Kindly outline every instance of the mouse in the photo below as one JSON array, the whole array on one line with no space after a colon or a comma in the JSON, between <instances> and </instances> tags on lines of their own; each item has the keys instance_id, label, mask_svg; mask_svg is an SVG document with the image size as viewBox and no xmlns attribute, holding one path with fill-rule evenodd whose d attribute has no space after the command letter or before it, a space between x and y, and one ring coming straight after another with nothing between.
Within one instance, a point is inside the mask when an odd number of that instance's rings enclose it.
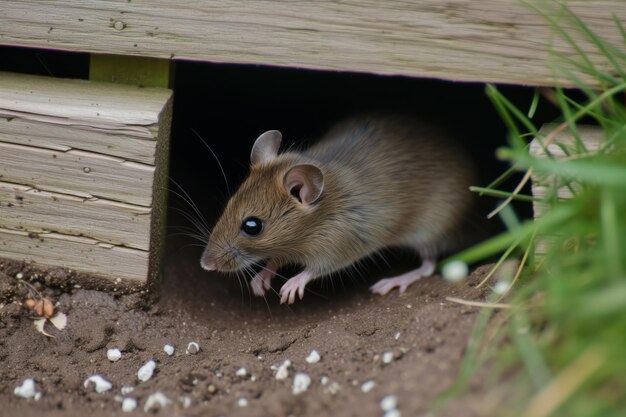
<instances>
[{"instance_id":1,"label":"mouse","mask_svg":"<svg viewBox=\"0 0 626 417\"><path fill-rule=\"evenodd\" d=\"M229 200L212 230L200 259L201 267L208 271L232 272L245 271L253 275L250 285L255 295L262 296L271 288L271 281L282 266L299 265L303 269L284 283L279 291L280 303L293 304L297 298L303 299L306 285L312 281L348 268L386 248L407 248L421 257L421 266L400 275L382 279L369 288L376 294L384 295L397 288L401 294L418 279L433 275L439 257L463 246L465 221L472 209L473 196L469 188L477 180L476 168L472 159L445 126L405 115L373 113L350 117L334 125L317 142L305 149L280 151L282 135L278 130L267 131L258 136L251 149L249 175ZM262 269L254 274L254 266Z\"/></svg>"}]
</instances>

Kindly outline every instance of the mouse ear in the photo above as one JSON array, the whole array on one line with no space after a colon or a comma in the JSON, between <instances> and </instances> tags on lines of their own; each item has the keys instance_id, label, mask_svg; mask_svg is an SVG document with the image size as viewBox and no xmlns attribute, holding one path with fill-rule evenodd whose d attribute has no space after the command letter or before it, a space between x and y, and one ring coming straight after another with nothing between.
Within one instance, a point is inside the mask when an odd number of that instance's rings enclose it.
<instances>
[{"instance_id":1,"label":"mouse ear","mask_svg":"<svg viewBox=\"0 0 626 417\"><path fill-rule=\"evenodd\" d=\"M282 134L276 130L270 130L260 135L256 140L252 148L251 155L251 161L252 165L266 163L276 158L282 139Z\"/></svg>"},{"instance_id":2,"label":"mouse ear","mask_svg":"<svg viewBox=\"0 0 626 417\"><path fill-rule=\"evenodd\" d=\"M293 166L285 175L283 182L285 188L289 193L295 197L306 207L310 207L320 196L322 192L324 184L323 174L319 168L313 165L307 164Z\"/></svg>"}]
</instances>

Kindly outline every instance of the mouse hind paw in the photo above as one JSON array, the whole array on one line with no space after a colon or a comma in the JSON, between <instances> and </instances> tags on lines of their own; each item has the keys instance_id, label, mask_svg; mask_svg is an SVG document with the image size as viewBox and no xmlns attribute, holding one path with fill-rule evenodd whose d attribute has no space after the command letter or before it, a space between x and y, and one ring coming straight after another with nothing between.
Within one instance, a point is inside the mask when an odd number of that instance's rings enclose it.
<instances>
[{"instance_id":1,"label":"mouse hind paw","mask_svg":"<svg viewBox=\"0 0 626 417\"><path fill-rule=\"evenodd\" d=\"M423 277L427 277L433 274L435 268L436 262L434 259L425 259L420 267L416 269L395 277L388 278L380 280L369 289L374 293L384 295L396 288L398 288L400 293L404 293L411 284Z\"/></svg>"}]
</instances>

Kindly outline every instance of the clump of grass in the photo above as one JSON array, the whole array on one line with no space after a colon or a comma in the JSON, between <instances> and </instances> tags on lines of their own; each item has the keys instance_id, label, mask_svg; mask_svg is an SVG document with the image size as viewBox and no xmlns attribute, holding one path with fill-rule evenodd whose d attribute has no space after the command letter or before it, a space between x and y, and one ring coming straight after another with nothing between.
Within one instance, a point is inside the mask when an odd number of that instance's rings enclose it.
<instances>
[{"instance_id":1,"label":"clump of grass","mask_svg":"<svg viewBox=\"0 0 626 417\"><path fill-rule=\"evenodd\" d=\"M522 264L515 275L514 284L508 294L493 294L487 301L505 303L509 307L494 317L495 308L483 309L478 319L454 393L463 388L486 359L493 358L491 369L503 371L497 377L509 387L504 395L495 387L492 392L501 394L497 414L533 417L562 416L626 416L626 111L624 107L626 87L626 31L618 17L614 19L616 28L623 37L623 43L615 45L603 40L565 6L559 6L560 19L529 2L530 7L545 18L556 34L576 52L575 57L553 52L552 68L558 79L567 79L585 96L581 100L560 86L544 92L561 111L556 128L571 135L575 145L566 150L566 158L556 158L547 151L547 157L532 156L528 149L529 138L536 138L546 151L555 138L534 124L532 115L537 104L535 99L527 112L516 107L494 86L487 86L487 93L508 127L510 134L510 145L498 151L499 158L510 161L513 168L487 187L473 189L481 194L507 198L495 212L511 217L509 202L514 199L530 202L535 198L521 194L523 183L512 191L497 189L503 180L516 171L524 171L523 184L533 176L550 179L546 194L539 202L550 208L540 219L523 223L512 221L507 232L457 255L453 259L472 263L500 253L500 265L509 257L520 259ZM589 149L579 127L583 120L602 129L603 139L598 150ZM580 35L602 55L606 65L601 68L592 62L579 44ZM549 238L549 244L543 256L534 256L535 245ZM574 196L566 200L558 198L558 189L568 189ZM484 285L495 285L490 279Z\"/></svg>"}]
</instances>

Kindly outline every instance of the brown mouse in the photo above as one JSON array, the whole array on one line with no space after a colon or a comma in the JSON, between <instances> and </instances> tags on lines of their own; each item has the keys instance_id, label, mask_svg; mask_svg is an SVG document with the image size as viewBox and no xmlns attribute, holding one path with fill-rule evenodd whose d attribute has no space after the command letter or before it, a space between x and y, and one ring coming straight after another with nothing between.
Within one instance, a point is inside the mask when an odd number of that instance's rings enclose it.
<instances>
[{"instance_id":1,"label":"brown mouse","mask_svg":"<svg viewBox=\"0 0 626 417\"><path fill-rule=\"evenodd\" d=\"M207 270L225 271L252 270L253 266L266 262L266 266L252 278L251 284L255 295L263 295L280 266L288 264L303 265L303 271L288 280L280 289L281 303L294 303L297 293L302 300L307 282L346 268L358 261L388 247L402 247L414 249L422 257L422 266L399 276L380 280L370 288L374 293L385 294L397 286L401 293L418 278L433 275L437 257L458 247L462 239L462 226L471 209L473 199L468 187L476 180L472 161L443 128L404 116L388 115L364 115L349 119L335 126L318 142L304 151L278 152L282 137L279 131L268 131L258 137L251 150L251 173L230 200L212 232L201 259L201 266Z\"/></svg>"}]
</instances>

